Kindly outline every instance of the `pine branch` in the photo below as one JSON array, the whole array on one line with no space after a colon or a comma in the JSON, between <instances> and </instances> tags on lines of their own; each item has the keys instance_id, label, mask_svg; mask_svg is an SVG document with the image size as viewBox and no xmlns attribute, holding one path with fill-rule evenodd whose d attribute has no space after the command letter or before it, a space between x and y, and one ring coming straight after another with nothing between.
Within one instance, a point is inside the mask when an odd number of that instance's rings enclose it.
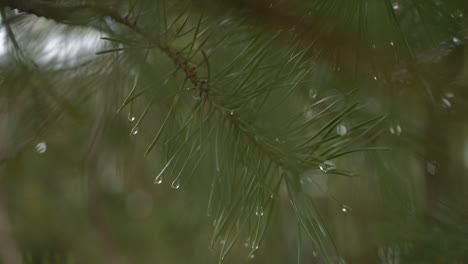
<instances>
[{"instance_id":1,"label":"pine branch","mask_svg":"<svg viewBox=\"0 0 468 264\"><path fill-rule=\"evenodd\" d=\"M232 237L238 225L242 226L233 239L231 244L222 246L221 259L229 252L252 214L261 217L265 214L267 219L261 218L254 219L256 226L253 230L254 236L251 255L256 250L263 235L271 214L264 211L263 206L271 210L275 201L264 201L263 188L271 188L270 192L277 192L284 178L288 178L286 182L292 203L298 201L302 206L295 212L301 223L301 228L307 232L310 239L325 252L327 247L323 241L326 236L318 215L310 201L301 196L297 175L306 168L320 168L323 172L352 176L352 174L338 170L333 166L323 163L328 157L335 157L346 154L345 149L352 143L329 135L343 119L356 112L360 108L353 104L333 117L312 137L301 141L300 145L290 144L294 150L287 154L282 150L275 147L265 135L254 126L229 112L233 105L246 103L264 94L264 101L274 89L269 86L275 84L263 74L254 75L255 71L272 65L262 65L268 45L277 35L259 47L255 47L256 41L260 38L256 37L245 47L244 51L256 50L254 54L246 63L239 72L228 74L237 59L245 54L242 53L220 72L239 82L230 95L236 100L235 95L242 94L245 102L226 102L219 98L226 95L217 92L211 79L209 55L205 54L202 47L210 35L194 49L195 42L203 32L199 33L202 17L200 17L198 24L187 32L195 31L192 42L180 49L173 48L138 25L135 21L121 15L111 7L84 4L78 5L55 4L41 1L22 1L0 0L0 6L7 6L61 23L77 25L86 25L91 18L101 20L108 17L139 35L153 47L156 47L174 63L177 69L182 71L185 76L184 84L180 88L184 88L186 80L191 83L201 98L227 122L237 140L234 157L243 155L248 156L258 155L258 162L246 161L251 167L247 168L240 179L229 179L234 183L248 185L247 191L237 195L235 202L218 209L213 240ZM291 82L286 84L288 89L282 100L290 95L310 72L310 66L304 58L305 51L294 46L289 52L287 62L280 62L278 74L282 71L286 72L285 76L291 78ZM169 165L176 166L187 140L177 148L172 158L166 160L166 164L156 179L157 182L161 174L165 172ZM193 144L190 148L188 156L172 185L175 189L179 188L179 177L193 153L198 152ZM318 115L306 122L291 127L304 129L324 116ZM155 138L148 148L146 155L156 144L166 123L164 121ZM169 118L180 98L180 89L173 101L165 120ZM209 79L200 78L199 67L205 62ZM198 65L192 64L191 59L198 53L202 53L204 61ZM241 149L238 144L244 138L253 149ZM320 147L325 148L321 157L310 156ZM101 54L124 50L124 47L100 52ZM279 175L279 179L267 178L268 174ZM218 139L219 129L216 129L216 151L218 148ZM253 91L248 90L251 84L259 85ZM349 132L359 131L360 127L350 128ZM210 205L213 198L214 187L211 188ZM235 224L227 223L230 218L236 219ZM293 66L289 69L284 69L289 62ZM205 120L200 120L200 128L204 124ZM245 208L241 202L250 203ZM278 168L278 173L272 171ZM183 27L177 32L178 36ZM191 136L187 131L187 137ZM127 104L127 99L123 106Z\"/></svg>"},{"instance_id":2,"label":"pine branch","mask_svg":"<svg viewBox=\"0 0 468 264\"><path fill-rule=\"evenodd\" d=\"M84 15L84 11L92 11L92 13L103 16L108 16L117 22L126 26L147 40L154 42L154 38L147 33L133 21L125 17L118 14L115 10L101 6L85 4L77 5L55 4L39 1L19 1L5 0L0 3L4 5L45 18L52 19L60 23L68 21L83 21L89 18ZM163 44L154 43L165 54L172 60L175 65L185 73L186 77L199 91L207 101L211 102L220 113L224 113L228 107L218 102L214 101L215 93L209 89L208 82L198 76L197 69L180 53ZM282 167L287 170L295 171L297 170L286 164L277 154L266 146L258 142L255 138L258 134L249 133L244 127L241 121L227 114L228 120L247 136L246 137L262 152L271 158L277 165ZM69 17L73 17L75 20L69 20Z\"/></svg>"}]
</instances>

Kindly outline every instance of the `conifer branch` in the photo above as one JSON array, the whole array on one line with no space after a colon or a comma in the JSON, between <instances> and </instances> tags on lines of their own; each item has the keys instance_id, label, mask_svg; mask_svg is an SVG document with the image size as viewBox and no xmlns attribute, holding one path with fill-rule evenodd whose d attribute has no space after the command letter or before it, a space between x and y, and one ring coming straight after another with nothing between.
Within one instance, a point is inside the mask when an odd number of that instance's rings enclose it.
<instances>
[{"instance_id":1,"label":"conifer branch","mask_svg":"<svg viewBox=\"0 0 468 264\"><path fill-rule=\"evenodd\" d=\"M110 17L116 22L126 26L138 34L145 39L151 42L155 42L154 38L143 29L137 25L135 21L121 15L111 8L95 5L84 4L76 5L54 4L41 1L32 1L27 3L23 1L2 0L0 3L19 10L56 21L60 23L65 21L72 22L81 21L88 18L78 16L82 11L91 10L93 14ZM175 65L185 73L186 77L198 90L200 94L208 101L213 104L216 109L223 114L227 108L215 101L214 97L216 96L213 91L209 89L209 81L203 79L199 77L196 67L192 66L188 60L179 52L164 44L157 43L157 47L166 55L170 58ZM276 152L254 139L259 136L246 130L242 121L231 116L227 115L228 120L241 131L242 131L249 140L260 151L270 158L273 162L287 170L294 171L294 169L278 156ZM71 20L65 16L75 18Z\"/></svg>"},{"instance_id":2,"label":"conifer branch","mask_svg":"<svg viewBox=\"0 0 468 264\"><path fill-rule=\"evenodd\" d=\"M269 139L241 118L227 112L232 106L218 98L226 95L211 89L210 63L202 48L204 41L193 53L201 52L205 61L197 66L191 63L193 45L197 39L201 18L195 30L194 39L187 54L183 54L184 49L174 49L136 23L136 21L121 15L115 8L89 4L74 5L56 4L40 1L28 1L0 0L0 7L7 6L61 23L77 25L89 25L90 17L97 19L110 18L137 34L151 45L157 48L172 61L177 69L181 70L185 76L185 80L190 82L203 100L209 103L210 107L222 115L236 131L236 136L245 138L253 150L249 149L245 150L246 154L254 153L261 156L260 160L251 171L245 170L244 177L250 179L245 183L250 186L245 194L239 195L237 203L225 207L218 217L215 232L214 239L220 238L222 233L227 237L231 236L234 226L226 224L227 218L223 215L225 210L231 217L247 221L255 208L251 206L238 212L239 201L262 207L261 212L254 212L258 216L263 216L263 204L271 208L274 202L270 201L264 202L263 193L264 186L269 189L268 184L273 185L274 180L268 179L271 183L267 182L265 175L273 177L271 172L273 167L280 168L280 176L275 186L276 193L282 181L287 183L291 201L297 200L296 195L300 193L300 187L295 186L298 182L298 173L305 168L318 168L320 163L324 161L322 157L316 159L310 156L309 149L317 149L322 144L333 143L336 138L328 136L342 118L347 116L356 111L355 106L350 107L331 120L311 138L305 142L306 151L296 148L296 153L291 153L287 155L281 150L270 144ZM262 44L234 79L246 76L234 90L232 96L246 91L248 86L263 78L263 74L252 77L265 56L266 50L270 42ZM302 69L309 66L301 61L305 51L297 52L294 48L287 52L290 56L280 68L294 60L294 66L287 72L286 76L294 76L292 83L284 84L290 86L285 99L301 83L304 77L310 73L310 69ZM302 222L302 228L307 231L322 227L316 212L300 211L296 212L299 220L307 218L307 222ZM271 83L262 80L261 85L252 91L248 91L246 98L250 101L258 95L265 95L264 101L271 91L265 92ZM260 224L265 222L259 218L255 234L254 244L258 244L262 237L266 225L260 229ZM309 233L309 237L313 242L316 236L321 248L326 248L321 241L325 231ZM208 74L208 79L200 77L199 67L205 62ZM335 155L341 155L341 152L331 152L340 145L329 145L329 151ZM151 150L164 127L164 123L155 139L148 149L147 153ZM176 154L184 146L185 142L177 151L161 172L165 171ZM189 155L178 175L181 173L195 148L192 146ZM240 55L223 70L230 70ZM332 168L331 173L346 175L345 173ZM313 206L309 201L303 201L304 207ZM258 38L256 37L245 49L249 49ZM226 251L222 249L224 256L230 249L230 245ZM173 105L177 104L179 93L174 101ZM299 128L310 125L309 121ZM239 237L239 230L233 241ZM108 52L117 51L125 49L115 49ZM318 143L311 142L317 138ZM172 107L167 117L171 115Z\"/></svg>"}]
</instances>

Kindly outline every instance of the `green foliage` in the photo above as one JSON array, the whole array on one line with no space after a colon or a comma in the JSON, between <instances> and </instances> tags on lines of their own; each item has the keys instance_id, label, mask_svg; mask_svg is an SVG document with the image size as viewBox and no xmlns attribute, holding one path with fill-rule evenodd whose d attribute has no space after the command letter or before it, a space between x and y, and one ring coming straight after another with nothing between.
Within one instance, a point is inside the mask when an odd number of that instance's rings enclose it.
<instances>
[{"instance_id":1,"label":"green foliage","mask_svg":"<svg viewBox=\"0 0 468 264\"><path fill-rule=\"evenodd\" d=\"M134 139L139 161L145 158L154 172L154 183L170 185L174 190L181 190L199 206L207 204L206 213L214 222L209 247L218 250L220 262L233 251L246 253L242 246L247 237L247 256L254 256L274 223L275 211L283 201L289 201L289 211L280 213L294 216L293 232L297 231L298 263L301 259L303 238L307 238L314 253L317 249L326 263L344 263L340 247L329 230L328 225L304 181L304 177L315 183L337 211L350 213L353 208L327 188L304 175L310 172L326 176L330 181L338 177L353 178L359 174L356 164L337 166L342 158L361 155L384 155L380 151L400 146L381 139L390 121L391 134L401 135L400 119L405 119L397 97L403 92L423 107L438 105L441 92L432 86L431 71L425 69L464 42L466 4L453 0L443 4L436 1L410 1L402 3L388 1L295 1L290 9L287 2L235 1L228 3L205 1L124 0L103 2L84 1L18 1L0 0L3 27L7 41L5 54L1 54L1 96L9 103L6 112L18 120L18 132L2 154L2 163L11 171L12 162L23 155L24 149L49 134L52 125L87 124L93 120L84 166L89 213L98 229L102 223L92 204L101 198L97 180L91 177L98 166L100 149L117 152L129 149L128 145L119 146L122 136ZM47 46L46 39L73 38L75 43L86 37L95 41L84 54L67 47ZM113 123L109 120L127 118L131 126ZM385 172L390 170L384 161L378 161ZM56 55L50 55L57 49L64 49ZM443 97L441 103L447 105L447 98ZM389 186L384 182L375 186Z\"/></svg>"}]
</instances>

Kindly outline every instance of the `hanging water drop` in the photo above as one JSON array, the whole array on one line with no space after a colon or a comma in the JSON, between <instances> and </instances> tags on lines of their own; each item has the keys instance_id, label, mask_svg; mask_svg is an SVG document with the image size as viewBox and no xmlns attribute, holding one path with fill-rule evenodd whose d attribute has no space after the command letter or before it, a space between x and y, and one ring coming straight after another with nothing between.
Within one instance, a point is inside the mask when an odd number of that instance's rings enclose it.
<instances>
[{"instance_id":1,"label":"hanging water drop","mask_svg":"<svg viewBox=\"0 0 468 264\"><path fill-rule=\"evenodd\" d=\"M134 127L131 131L131 135L135 136L135 135L139 134L137 133L139 132L137 127Z\"/></svg>"},{"instance_id":2,"label":"hanging water drop","mask_svg":"<svg viewBox=\"0 0 468 264\"><path fill-rule=\"evenodd\" d=\"M446 92L445 95L447 98L451 98L450 99L455 97L454 93L452 92Z\"/></svg>"},{"instance_id":3,"label":"hanging water drop","mask_svg":"<svg viewBox=\"0 0 468 264\"><path fill-rule=\"evenodd\" d=\"M47 148L47 144L45 142L41 142L37 144L36 147L36 151L40 154L44 153L45 151L46 153Z\"/></svg>"},{"instance_id":4,"label":"hanging water drop","mask_svg":"<svg viewBox=\"0 0 468 264\"><path fill-rule=\"evenodd\" d=\"M129 112L128 115L128 120L131 122L135 121L135 117L132 112Z\"/></svg>"},{"instance_id":5,"label":"hanging water drop","mask_svg":"<svg viewBox=\"0 0 468 264\"><path fill-rule=\"evenodd\" d=\"M162 176L169 166L174 158L173 156L165 165L160 172L156 177L155 179L155 183L160 184L162 183Z\"/></svg>"},{"instance_id":6,"label":"hanging water drop","mask_svg":"<svg viewBox=\"0 0 468 264\"><path fill-rule=\"evenodd\" d=\"M198 101L201 100L201 96L198 92L194 92L192 96L194 100Z\"/></svg>"},{"instance_id":7,"label":"hanging water drop","mask_svg":"<svg viewBox=\"0 0 468 264\"><path fill-rule=\"evenodd\" d=\"M337 125L337 134L341 136L345 136L347 133L347 128L344 124L341 124Z\"/></svg>"},{"instance_id":8,"label":"hanging water drop","mask_svg":"<svg viewBox=\"0 0 468 264\"><path fill-rule=\"evenodd\" d=\"M442 106L446 108L450 108L452 105L449 99L444 97L443 99L442 97Z\"/></svg>"},{"instance_id":9,"label":"hanging water drop","mask_svg":"<svg viewBox=\"0 0 468 264\"><path fill-rule=\"evenodd\" d=\"M309 91L308 95L310 99L316 99L317 95L317 90L313 88L312 87Z\"/></svg>"},{"instance_id":10,"label":"hanging water drop","mask_svg":"<svg viewBox=\"0 0 468 264\"><path fill-rule=\"evenodd\" d=\"M379 77L375 76L372 78L376 81L379 79L377 78Z\"/></svg>"},{"instance_id":11,"label":"hanging water drop","mask_svg":"<svg viewBox=\"0 0 468 264\"><path fill-rule=\"evenodd\" d=\"M161 184L163 182L162 175L163 174L159 174L155 179L154 183L157 184Z\"/></svg>"},{"instance_id":12,"label":"hanging water drop","mask_svg":"<svg viewBox=\"0 0 468 264\"><path fill-rule=\"evenodd\" d=\"M331 170L332 170L336 169L336 165L330 161L326 161L324 162L319 165L319 169L323 172L326 173L330 171Z\"/></svg>"},{"instance_id":13,"label":"hanging water drop","mask_svg":"<svg viewBox=\"0 0 468 264\"><path fill-rule=\"evenodd\" d=\"M300 183L303 185L308 183L312 183L312 180L310 176L304 176L300 178Z\"/></svg>"},{"instance_id":14,"label":"hanging water drop","mask_svg":"<svg viewBox=\"0 0 468 264\"><path fill-rule=\"evenodd\" d=\"M394 3L392 6L393 10L395 10L395 11L400 9L400 7L399 3Z\"/></svg>"},{"instance_id":15,"label":"hanging water drop","mask_svg":"<svg viewBox=\"0 0 468 264\"><path fill-rule=\"evenodd\" d=\"M282 144L286 142L286 140L278 138L277 136L275 139L275 142Z\"/></svg>"},{"instance_id":16,"label":"hanging water drop","mask_svg":"<svg viewBox=\"0 0 468 264\"><path fill-rule=\"evenodd\" d=\"M397 136L401 135L402 131L402 129L400 125L398 123L395 128L395 131L396 135L399 135Z\"/></svg>"},{"instance_id":17,"label":"hanging water drop","mask_svg":"<svg viewBox=\"0 0 468 264\"><path fill-rule=\"evenodd\" d=\"M255 256L256 255L252 254L248 257L251 259L255 258Z\"/></svg>"},{"instance_id":18,"label":"hanging water drop","mask_svg":"<svg viewBox=\"0 0 468 264\"><path fill-rule=\"evenodd\" d=\"M394 42L392 40L390 43L391 46L394 46Z\"/></svg>"},{"instance_id":19,"label":"hanging water drop","mask_svg":"<svg viewBox=\"0 0 468 264\"><path fill-rule=\"evenodd\" d=\"M396 125L390 127L389 129L390 133L398 136L401 135L402 131L402 129L399 123L394 124Z\"/></svg>"},{"instance_id":20,"label":"hanging water drop","mask_svg":"<svg viewBox=\"0 0 468 264\"><path fill-rule=\"evenodd\" d=\"M176 190L180 188L180 182L178 178L177 178L172 182L171 187L171 188L176 189Z\"/></svg>"},{"instance_id":21,"label":"hanging water drop","mask_svg":"<svg viewBox=\"0 0 468 264\"><path fill-rule=\"evenodd\" d=\"M220 24L221 25L225 25L230 23L231 22L231 18L226 18L228 19L224 19Z\"/></svg>"},{"instance_id":22,"label":"hanging water drop","mask_svg":"<svg viewBox=\"0 0 468 264\"><path fill-rule=\"evenodd\" d=\"M309 120L313 119L315 115L314 111L311 106L306 106L308 105L304 106L303 111L304 115L307 120Z\"/></svg>"},{"instance_id":23,"label":"hanging water drop","mask_svg":"<svg viewBox=\"0 0 468 264\"><path fill-rule=\"evenodd\" d=\"M261 217L264 215L264 211L262 206L257 206L256 213L255 211L256 216Z\"/></svg>"},{"instance_id":24,"label":"hanging water drop","mask_svg":"<svg viewBox=\"0 0 468 264\"><path fill-rule=\"evenodd\" d=\"M455 45L459 45L462 44L462 40L457 37L452 37L452 41Z\"/></svg>"},{"instance_id":25,"label":"hanging water drop","mask_svg":"<svg viewBox=\"0 0 468 264\"><path fill-rule=\"evenodd\" d=\"M243 246L244 244L244 247L248 248L250 241L251 238L249 237L247 237L246 240L245 239Z\"/></svg>"},{"instance_id":26,"label":"hanging water drop","mask_svg":"<svg viewBox=\"0 0 468 264\"><path fill-rule=\"evenodd\" d=\"M351 211L351 208L350 207L346 205L342 205L341 210L341 211L345 213Z\"/></svg>"},{"instance_id":27,"label":"hanging water drop","mask_svg":"<svg viewBox=\"0 0 468 264\"><path fill-rule=\"evenodd\" d=\"M427 162L426 167L426 171L431 175L435 175L437 173L437 169L436 165L432 162Z\"/></svg>"},{"instance_id":28,"label":"hanging water drop","mask_svg":"<svg viewBox=\"0 0 468 264\"><path fill-rule=\"evenodd\" d=\"M234 111L230 111L230 115L233 116L234 115Z\"/></svg>"}]
</instances>

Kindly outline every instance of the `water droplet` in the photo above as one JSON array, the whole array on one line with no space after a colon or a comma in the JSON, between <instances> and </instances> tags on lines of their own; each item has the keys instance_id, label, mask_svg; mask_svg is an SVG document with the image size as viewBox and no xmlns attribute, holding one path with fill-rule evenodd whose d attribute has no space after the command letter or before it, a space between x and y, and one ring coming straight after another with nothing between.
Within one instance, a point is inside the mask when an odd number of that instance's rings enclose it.
<instances>
[{"instance_id":1,"label":"water droplet","mask_svg":"<svg viewBox=\"0 0 468 264\"><path fill-rule=\"evenodd\" d=\"M312 119L313 117L314 119L315 114L314 112L310 106L305 106L303 109L305 118L308 120Z\"/></svg>"},{"instance_id":2,"label":"water droplet","mask_svg":"<svg viewBox=\"0 0 468 264\"><path fill-rule=\"evenodd\" d=\"M312 87L309 91L308 95L310 99L316 99L317 95L317 90L313 88Z\"/></svg>"},{"instance_id":3,"label":"water droplet","mask_svg":"<svg viewBox=\"0 0 468 264\"><path fill-rule=\"evenodd\" d=\"M272 193L270 196L271 199L274 199L275 197L276 196Z\"/></svg>"},{"instance_id":4,"label":"water droplet","mask_svg":"<svg viewBox=\"0 0 468 264\"><path fill-rule=\"evenodd\" d=\"M161 170L159 174L157 175L155 179L155 183L159 184L162 183L162 176L167 169L170 165L175 156L171 158L164 166Z\"/></svg>"},{"instance_id":5,"label":"water droplet","mask_svg":"<svg viewBox=\"0 0 468 264\"><path fill-rule=\"evenodd\" d=\"M264 215L264 211L262 206L257 206L256 213L255 211L256 216L261 217Z\"/></svg>"},{"instance_id":6,"label":"water droplet","mask_svg":"<svg viewBox=\"0 0 468 264\"><path fill-rule=\"evenodd\" d=\"M178 178L177 178L172 182L171 187L171 188L176 189L176 190L180 188L180 182Z\"/></svg>"},{"instance_id":7,"label":"water droplet","mask_svg":"<svg viewBox=\"0 0 468 264\"><path fill-rule=\"evenodd\" d=\"M255 254L252 254L248 257L251 259L255 258Z\"/></svg>"},{"instance_id":8,"label":"water droplet","mask_svg":"<svg viewBox=\"0 0 468 264\"><path fill-rule=\"evenodd\" d=\"M45 151L46 153L47 148L47 144L45 142L41 142L37 144L36 147L36 151L40 154L44 153Z\"/></svg>"},{"instance_id":9,"label":"water droplet","mask_svg":"<svg viewBox=\"0 0 468 264\"><path fill-rule=\"evenodd\" d=\"M452 37L452 41L455 45L459 45L462 44L462 40L457 37Z\"/></svg>"},{"instance_id":10,"label":"water droplet","mask_svg":"<svg viewBox=\"0 0 468 264\"><path fill-rule=\"evenodd\" d=\"M128 115L128 120L131 122L135 121L135 116L133 116L132 112L129 112Z\"/></svg>"},{"instance_id":11,"label":"water droplet","mask_svg":"<svg viewBox=\"0 0 468 264\"><path fill-rule=\"evenodd\" d=\"M275 139L275 142L282 144L286 142L286 140L278 138L277 136Z\"/></svg>"},{"instance_id":12,"label":"water droplet","mask_svg":"<svg viewBox=\"0 0 468 264\"><path fill-rule=\"evenodd\" d=\"M352 210L349 206L345 205L342 205L341 210L341 211L346 213L347 212L351 211Z\"/></svg>"},{"instance_id":13,"label":"water droplet","mask_svg":"<svg viewBox=\"0 0 468 264\"><path fill-rule=\"evenodd\" d=\"M372 78L377 81L379 79L377 78L379 77L375 76Z\"/></svg>"},{"instance_id":14,"label":"water droplet","mask_svg":"<svg viewBox=\"0 0 468 264\"><path fill-rule=\"evenodd\" d=\"M337 134L341 136L345 136L347 133L347 128L344 124L341 124L337 125Z\"/></svg>"},{"instance_id":15,"label":"water droplet","mask_svg":"<svg viewBox=\"0 0 468 264\"><path fill-rule=\"evenodd\" d=\"M446 92L445 95L447 98L451 98L450 99L455 97L454 93L452 92Z\"/></svg>"},{"instance_id":16,"label":"water droplet","mask_svg":"<svg viewBox=\"0 0 468 264\"><path fill-rule=\"evenodd\" d=\"M326 173L330 171L331 170L332 170L336 169L336 165L330 161L326 161L324 162L319 165L319 169L323 172Z\"/></svg>"},{"instance_id":17,"label":"water droplet","mask_svg":"<svg viewBox=\"0 0 468 264\"><path fill-rule=\"evenodd\" d=\"M394 46L394 42L392 40L390 43L391 46Z\"/></svg>"},{"instance_id":18,"label":"water droplet","mask_svg":"<svg viewBox=\"0 0 468 264\"><path fill-rule=\"evenodd\" d=\"M159 174L155 179L154 183L157 184L161 184L163 182L162 175L163 174Z\"/></svg>"},{"instance_id":19,"label":"water droplet","mask_svg":"<svg viewBox=\"0 0 468 264\"><path fill-rule=\"evenodd\" d=\"M248 237L247 236L246 241L245 239L243 246L244 244L244 247L248 248L249 247L250 239L252 238Z\"/></svg>"},{"instance_id":20,"label":"water droplet","mask_svg":"<svg viewBox=\"0 0 468 264\"><path fill-rule=\"evenodd\" d=\"M231 18L226 18L228 19L224 19L220 24L221 25L229 24L231 22Z\"/></svg>"},{"instance_id":21,"label":"water droplet","mask_svg":"<svg viewBox=\"0 0 468 264\"><path fill-rule=\"evenodd\" d=\"M402 129L400 125L398 123L395 128L395 131L396 135L401 135L402 131Z\"/></svg>"},{"instance_id":22,"label":"water droplet","mask_svg":"<svg viewBox=\"0 0 468 264\"><path fill-rule=\"evenodd\" d=\"M442 97L442 106L446 108L450 108L452 105L449 99L444 97L443 99Z\"/></svg>"},{"instance_id":23,"label":"water droplet","mask_svg":"<svg viewBox=\"0 0 468 264\"><path fill-rule=\"evenodd\" d=\"M195 91L192 96L194 100L198 101L202 99L201 98L200 94L196 91Z\"/></svg>"},{"instance_id":24,"label":"water droplet","mask_svg":"<svg viewBox=\"0 0 468 264\"><path fill-rule=\"evenodd\" d=\"M230 111L230 115L233 116L234 115L234 111Z\"/></svg>"},{"instance_id":25,"label":"water droplet","mask_svg":"<svg viewBox=\"0 0 468 264\"><path fill-rule=\"evenodd\" d=\"M400 7L399 3L393 3L392 8L395 10L399 10L400 8Z\"/></svg>"},{"instance_id":26,"label":"water droplet","mask_svg":"<svg viewBox=\"0 0 468 264\"><path fill-rule=\"evenodd\" d=\"M398 136L401 135L402 131L402 130L401 126L397 123L395 125L390 127L389 129L390 133Z\"/></svg>"},{"instance_id":27,"label":"water droplet","mask_svg":"<svg viewBox=\"0 0 468 264\"><path fill-rule=\"evenodd\" d=\"M139 127L134 127L131 131L131 135L137 135L139 131L138 128Z\"/></svg>"},{"instance_id":28,"label":"water droplet","mask_svg":"<svg viewBox=\"0 0 468 264\"><path fill-rule=\"evenodd\" d=\"M435 175L437 172L437 167L435 163L433 162L427 162L426 167L426 171L431 175Z\"/></svg>"}]
</instances>

